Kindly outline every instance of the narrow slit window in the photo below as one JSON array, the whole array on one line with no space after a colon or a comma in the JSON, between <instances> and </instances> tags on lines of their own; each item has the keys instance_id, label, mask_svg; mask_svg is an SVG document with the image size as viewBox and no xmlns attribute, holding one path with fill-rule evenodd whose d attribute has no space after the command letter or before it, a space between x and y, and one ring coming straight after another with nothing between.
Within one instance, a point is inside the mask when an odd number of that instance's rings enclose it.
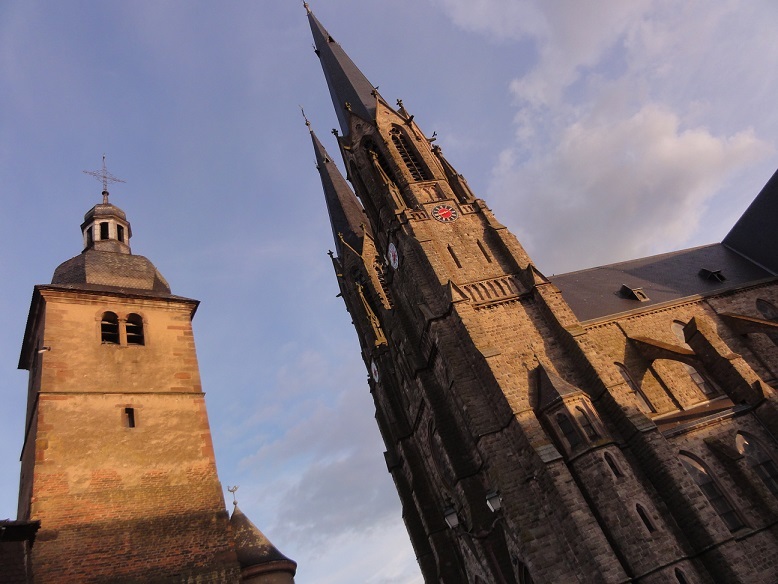
<instances>
[{"instance_id":1,"label":"narrow slit window","mask_svg":"<svg viewBox=\"0 0 778 584\"><path fill-rule=\"evenodd\" d=\"M484 256L488 263L492 263L492 259L491 257L480 240L477 240L477 244L480 250Z\"/></svg>"},{"instance_id":2,"label":"narrow slit window","mask_svg":"<svg viewBox=\"0 0 778 584\"><path fill-rule=\"evenodd\" d=\"M636 504L636 510L639 516L649 532L652 533L657 530L656 529L647 512L641 504Z\"/></svg>"},{"instance_id":3,"label":"narrow slit window","mask_svg":"<svg viewBox=\"0 0 778 584\"><path fill-rule=\"evenodd\" d=\"M144 345L145 343L143 323L142 317L137 314L130 314L127 319L126 325L127 345Z\"/></svg>"},{"instance_id":4,"label":"narrow slit window","mask_svg":"<svg viewBox=\"0 0 778 584\"><path fill-rule=\"evenodd\" d=\"M102 317L101 322L101 341L105 344L119 344L119 324L117 315L112 312L105 312Z\"/></svg>"},{"instance_id":5,"label":"narrow slit window","mask_svg":"<svg viewBox=\"0 0 778 584\"><path fill-rule=\"evenodd\" d=\"M452 246L448 245L447 248L451 256L458 268L462 268L462 264L461 263L453 249Z\"/></svg>"},{"instance_id":6,"label":"narrow slit window","mask_svg":"<svg viewBox=\"0 0 778 584\"><path fill-rule=\"evenodd\" d=\"M674 571L676 579L679 584L688 584L688 581L683 571L678 568L677 567Z\"/></svg>"},{"instance_id":7,"label":"narrow slit window","mask_svg":"<svg viewBox=\"0 0 778 584\"><path fill-rule=\"evenodd\" d=\"M101 240L105 240L109 238L109 225L107 222L103 222L99 224L100 228L100 238Z\"/></svg>"},{"instance_id":8,"label":"narrow slit window","mask_svg":"<svg viewBox=\"0 0 778 584\"><path fill-rule=\"evenodd\" d=\"M124 227L120 225L117 225L117 238L120 242L124 242Z\"/></svg>"},{"instance_id":9,"label":"narrow slit window","mask_svg":"<svg viewBox=\"0 0 778 584\"><path fill-rule=\"evenodd\" d=\"M619 478L623 477L623 474L615 460L610 453L607 452L603 454L605 460L612 472L615 477Z\"/></svg>"},{"instance_id":10,"label":"narrow slit window","mask_svg":"<svg viewBox=\"0 0 778 584\"><path fill-rule=\"evenodd\" d=\"M136 424L135 411L133 407L125 407L124 410L124 415L126 427L131 428L135 428Z\"/></svg>"}]
</instances>

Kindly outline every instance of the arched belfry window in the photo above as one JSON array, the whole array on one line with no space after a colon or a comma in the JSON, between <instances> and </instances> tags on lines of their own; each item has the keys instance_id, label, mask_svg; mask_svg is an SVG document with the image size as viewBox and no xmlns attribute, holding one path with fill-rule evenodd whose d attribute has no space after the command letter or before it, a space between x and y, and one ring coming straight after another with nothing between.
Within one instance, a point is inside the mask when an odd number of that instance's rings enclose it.
<instances>
[{"instance_id":1,"label":"arched belfry window","mask_svg":"<svg viewBox=\"0 0 778 584\"><path fill-rule=\"evenodd\" d=\"M744 523L735 509L729 500L724 494L717 481L710 470L700 461L690 455L682 454L679 457L684 467L691 476L711 505L724 522L730 531L735 531L745 526Z\"/></svg>"},{"instance_id":2,"label":"arched belfry window","mask_svg":"<svg viewBox=\"0 0 778 584\"><path fill-rule=\"evenodd\" d=\"M778 496L778 467L766 451L755 439L750 436L738 433L736 437L736 447L739 453L745 457L749 465L764 483L773 495Z\"/></svg>"},{"instance_id":3,"label":"arched belfry window","mask_svg":"<svg viewBox=\"0 0 778 584\"><path fill-rule=\"evenodd\" d=\"M712 396L718 393L714 385L700 373L697 369L690 365L683 363L683 365L690 377L705 396ZM675 320L672 324L672 330L676 338L684 348L692 349L686 342L683 330L685 325L681 322Z\"/></svg>"},{"instance_id":4,"label":"arched belfry window","mask_svg":"<svg viewBox=\"0 0 778 584\"><path fill-rule=\"evenodd\" d=\"M137 314L130 314L127 318L126 327L127 345L144 345L145 343L144 336L143 321L141 316Z\"/></svg>"},{"instance_id":5,"label":"arched belfry window","mask_svg":"<svg viewBox=\"0 0 778 584\"><path fill-rule=\"evenodd\" d=\"M102 222L100 223L99 224L100 234L100 238L101 240L105 240L109 239L109 223L107 222Z\"/></svg>"},{"instance_id":6,"label":"arched belfry window","mask_svg":"<svg viewBox=\"0 0 778 584\"><path fill-rule=\"evenodd\" d=\"M427 168L422 162L416 150L412 147L403 131L395 127L389 132L393 143L409 172L415 181L425 181L433 178Z\"/></svg>"},{"instance_id":7,"label":"arched belfry window","mask_svg":"<svg viewBox=\"0 0 778 584\"><path fill-rule=\"evenodd\" d=\"M112 312L106 312L102 314L101 323L101 342L108 344L119 344L120 340L119 331L119 323L117 315Z\"/></svg>"}]
</instances>

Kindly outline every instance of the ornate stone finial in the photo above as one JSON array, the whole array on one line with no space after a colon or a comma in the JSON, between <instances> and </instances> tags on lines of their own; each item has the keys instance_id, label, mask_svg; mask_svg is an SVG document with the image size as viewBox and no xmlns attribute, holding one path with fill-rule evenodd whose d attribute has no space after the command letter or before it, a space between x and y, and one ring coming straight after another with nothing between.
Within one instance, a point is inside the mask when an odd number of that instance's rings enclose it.
<instances>
[{"instance_id":1,"label":"ornate stone finial","mask_svg":"<svg viewBox=\"0 0 778 584\"><path fill-rule=\"evenodd\" d=\"M306 115L302 106L300 106L301 112L303 117L305 121L305 124L308 128L310 132L314 132L312 130L311 124L308 119Z\"/></svg>"},{"instance_id":2,"label":"ornate stone finial","mask_svg":"<svg viewBox=\"0 0 778 584\"><path fill-rule=\"evenodd\" d=\"M103 200L103 204L108 204L108 199L109 193L107 187L109 183L125 183L126 181L115 176L108 172L106 166L106 157L103 153L102 160L102 169L98 171L81 171L84 173L94 177L102 182L103 188L102 192Z\"/></svg>"},{"instance_id":3,"label":"ornate stone finial","mask_svg":"<svg viewBox=\"0 0 778 584\"><path fill-rule=\"evenodd\" d=\"M236 508L237 506L236 491L238 490L239 486L235 485L237 486L229 487L229 485L227 490L233 495L233 504Z\"/></svg>"},{"instance_id":4,"label":"ornate stone finial","mask_svg":"<svg viewBox=\"0 0 778 584\"><path fill-rule=\"evenodd\" d=\"M307 2L305 1L303 1L303 5L306 11L306 13L310 15L311 13L311 11Z\"/></svg>"}]
</instances>

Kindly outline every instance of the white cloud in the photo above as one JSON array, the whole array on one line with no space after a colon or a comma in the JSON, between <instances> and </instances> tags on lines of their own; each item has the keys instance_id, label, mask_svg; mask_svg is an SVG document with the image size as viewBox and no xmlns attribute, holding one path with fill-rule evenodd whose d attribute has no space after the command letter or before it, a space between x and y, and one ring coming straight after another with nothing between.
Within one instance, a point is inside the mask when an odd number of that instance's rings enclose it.
<instances>
[{"instance_id":1,"label":"white cloud","mask_svg":"<svg viewBox=\"0 0 778 584\"><path fill-rule=\"evenodd\" d=\"M730 136L714 136L703 128L681 129L678 115L654 105L647 105L630 118L611 120L591 118L578 121L564 129L556 148L521 165L516 165L510 152L506 152L495 179L495 190L505 198L504 203L523 225L544 225L543 229L519 235L542 266L551 265L557 271L590 266L595 262L607 262L644 255L683 245L695 230L708 200L734 171L763 157L771 148L749 129Z\"/></svg>"},{"instance_id":2,"label":"white cloud","mask_svg":"<svg viewBox=\"0 0 778 584\"><path fill-rule=\"evenodd\" d=\"M778 89L772 64L778 56L764 20L776 9L735 0L712 4L695 1L681 5L663 0L534 3L521 2L512 7L500 0L482 0L473 4L458 0L439 0L450 18L461 27L497 37L530 40L534 45L534 63L517 68L509 87L516 106L514 143L503 150L494 170L490 199L511 214L520 238L542 270L558 272L668 250L692 241L707 207L728 184L774 151L774 145L762 135L763 119L777 129L767 88ZM754 65L763 63L763 76L756 75ZM754 118L753 111L766 112L763 118Z\"/></svg>"}]
</instances>

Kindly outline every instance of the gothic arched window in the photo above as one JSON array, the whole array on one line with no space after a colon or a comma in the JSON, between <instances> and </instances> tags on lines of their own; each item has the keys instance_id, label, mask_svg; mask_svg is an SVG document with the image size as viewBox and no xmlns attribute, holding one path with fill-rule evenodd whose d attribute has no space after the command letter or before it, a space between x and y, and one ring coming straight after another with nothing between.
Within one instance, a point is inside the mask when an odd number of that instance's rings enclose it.
<instances>
[{"instance_id":1,"label":"gothic arched window","mask_svg":"<svg viewBox=\"0 0 778 584\"><path fill-rule=\"evenodd\" d=\"M651 533L657 530L654 524L645 508L639 503L637 503L635 508L636 508L637 513L647 529Z\"/></svg>"},{"instance_id":2,"label":"gothic arched window","mask_svg":"<svg viewBox=\"0 0 778 584\"><path fill-rule=\"evenodd\" d=\"M101 323L101 342L108 344L119 344L120 340L119 333L119 324L117 315L112 312L106 312L102 314Z\"/></svg>"},{"instance_id":3,"label":"gothic arched window","mask_svg":"<svg viewBox=\"0 0 778 584\"><path fill-rule=\"evenodd\" d=\"M683 365L693 382L694 382L704 395L711 396L718 393L714 385L707 379L693 366L683 363ZM684 348L691 349L691 348L686 342L683 330L685 324L675 320L672 325L672 330L678 341Z\"/></svg>"},{"instance_id":4,"label":"gothic arched window","mask_svg":"<svg viewBox=\"0 0 778 584\"><path fill-rule=\"evenodd\" d=\"M623 474L612 455L606 451L604 454L604 459L608 465L615 477L619 478L623 477Z\"/></svg>"},{"instance_id":5,"label":"gothic arched window","mask_svg":"<svg viewBox=\"0 0 778 584\"><path fill-rule=\"evenodd\" d=\"M571 449L574 449L582 443L582 438L568 414L561 412L556 414L555 418L558 426L568 444Z\"/></svg>"},{"instance_id":6,"label":"gothic arched window","mask_svg":"<svg viewBox=\"0 0 778 584\"><path fill-rule=\"evenodd\" d=\"M753 438L738 432L736 439L736 447L739 453L745 457L749 465L764 483L773 495L778 496L778 467L762 446Z\"/></svg>"},{"instance_id":7,"label":"gothic arched window","mask_svg":"<svg viewBox=\"0 0 778 584\"><path fill-rule=\"evenodd\" d=\"M143 324L143 321L141 316L137 314L131 314L127 317L126 328L127 344L134 345L144 345L145 343Z\"/></svg>"},{"instance_id":8,"label":"gothic arched window","mask_svg":"<svg viewBox=\"0 0 778 584\"><path fill-rule=\"evenodd\" d=\"M733 506L720 487L717 481L710 471L705 467L703 463L690 455L682 453L679 457L683 465L714 509L725 523L729 530L733 532L745 526L738 513Z\"/></svg>"},{"instance_id":9,"label":"gothic arched window","mask_svg":"<svg viewBox=\"0 0 778 584\"><path fill-rule=\"evenodd\" d=\"M578 413L577 418L587 437L591 440L595 440L601 437L594 427L590 419L588 414L582 406L577 406L576 409Z\"/></svg>"},{"instance_id":10,"label":"gothic arched window","mask_svg":"<svg viewBox=\"0 0 778 584\"><path fill-rule=\"evenodd\" d=\"M393 143L409 172L415 181L424 181L433 179L426 166L421 161L416 150L412 147L403 131L395 127L389 132Z\"/></svg>"},{"instance_id":11,"label":"gothic arched window","mask_svg":"<svg viewBox=\"0 0 778 584\"><path fill-rule=\"evenodd\" d=\"M641 409L646 413L653 413L657 412L630 374L625 365L617 362L615 364L625 382L631 388L638 400Z\"/></svg>"}]
</instances>

